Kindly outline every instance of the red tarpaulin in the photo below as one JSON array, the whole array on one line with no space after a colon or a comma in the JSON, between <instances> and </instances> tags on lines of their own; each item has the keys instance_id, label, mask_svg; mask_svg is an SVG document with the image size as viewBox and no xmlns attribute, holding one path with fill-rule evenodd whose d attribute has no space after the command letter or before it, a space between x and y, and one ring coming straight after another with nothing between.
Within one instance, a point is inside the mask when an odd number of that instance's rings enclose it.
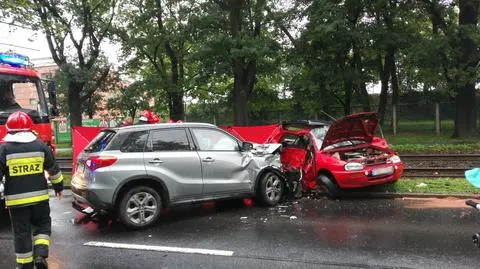
<instances>
[{"instance_id":1,"label":"red tarpaulin","mask_svg":"<svg viewBox=\"0 0 480 269\"><path fill-rule=\"evenodd\" d=\"M97 127L72 127L72 150L73 154L72 159L73 159L72 168L72 174L74 173L76 164L76 159L78 155L95 137L103 128Z\"/></svg>"},{"instance_id":2,"label":"red tarpaulin","mask_svg":"<svg viewBox=\"0 0 480 269\"><path fill-rule=\"evenodd\" d=\"M276 133L280 125L276 124L271 125L251 126L221 126L221 128L229 132L238 138L246 141L261 144L271 142L269 138Z\"/></svg>"},{"instance_id":3,"label":"red tarpaulin","mask_svg":"<svg viewBox=\"0 0 480 269\"><path fill-rule=\"evenodd\" d=\"M271 125L253 126L222 126L220 127L242 140L260 144L267 143L276 143L277 137L276 137L279 132L280 125L276 124ZM76 159L78 155L103 128L97 127L72 127L72 148L73 154L72 173L75 171Z\"/></svg>"}]
</instances>

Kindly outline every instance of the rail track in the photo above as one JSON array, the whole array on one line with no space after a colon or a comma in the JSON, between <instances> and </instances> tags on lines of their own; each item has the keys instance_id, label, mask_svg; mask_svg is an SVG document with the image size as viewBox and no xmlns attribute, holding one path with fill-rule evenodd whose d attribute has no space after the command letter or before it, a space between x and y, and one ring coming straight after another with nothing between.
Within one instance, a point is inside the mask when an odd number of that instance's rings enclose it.
<instances>
[{"instance_id":1,"label":"rail track","mask_svg":"<svg viewBox=\"0 0 480 269\"><path fill-rule=\"evenodd\" d=\"M476 167L480 167L480 154L421 154L404 154L400 156L405 165L403 177L420 177L443 178L447 177L454 178L464 177L464 171ZM62 171L71 173L72 169L72 158L68 157L58 157L57 161Z\"/></svg>"}]
</instances>

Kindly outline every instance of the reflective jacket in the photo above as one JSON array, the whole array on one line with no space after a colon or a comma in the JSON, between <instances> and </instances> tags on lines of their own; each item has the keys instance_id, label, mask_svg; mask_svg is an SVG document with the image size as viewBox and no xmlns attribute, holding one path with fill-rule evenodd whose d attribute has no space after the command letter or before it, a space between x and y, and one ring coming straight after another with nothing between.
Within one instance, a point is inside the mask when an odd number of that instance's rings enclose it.
<instances>
[{"instance_id":1,"label":"reflective jacket","mask_svg":"<svg viewBox=\"0 0 480 269\"><path fill-rule=\"evenodd\" d=\"M63 176L61 172L50 148L37 139L35 141L26 143L8 142L0 145L0 178L5 177L5 203L7 207L15 207L26 206L49 200L49 194L48 185L44 170L48 173L50 181L56 193L63 191Z\"/></svg>"}]
</instances>

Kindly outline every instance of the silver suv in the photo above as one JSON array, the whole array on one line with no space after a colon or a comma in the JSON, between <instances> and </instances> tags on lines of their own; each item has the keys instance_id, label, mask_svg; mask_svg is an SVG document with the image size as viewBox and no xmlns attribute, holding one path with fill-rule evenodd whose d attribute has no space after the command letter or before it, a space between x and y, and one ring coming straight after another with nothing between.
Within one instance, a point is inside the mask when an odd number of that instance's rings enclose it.
<instances>
[{"instance_id":1,"label":"silver suv","mask_svg":"<svg viewBox=\"0 0 480 269\"><path fill-rule=\"evenodd\" d=\"M159 218L162 209L175 205L210 200L246 197L254 197L262 205L273 206L279 202L286 188L285 179L280 169L279 151L280 145L255 145L241 141L214 125L199 123L176 123L172 124L140 125L104 130L92 141L78 157L74 176L72 180L73 208L88 214L100 214L115 213L126 226L133 228L142 228L152 224Z\"/></svg>"}]
</instances>

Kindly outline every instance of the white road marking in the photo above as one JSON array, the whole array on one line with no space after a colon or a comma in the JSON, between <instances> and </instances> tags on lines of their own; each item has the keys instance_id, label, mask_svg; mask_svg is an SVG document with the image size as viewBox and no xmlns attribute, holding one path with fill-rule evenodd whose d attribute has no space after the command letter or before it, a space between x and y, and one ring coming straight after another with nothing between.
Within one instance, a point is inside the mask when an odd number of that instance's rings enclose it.
<instances>
[{"instance_id":1,"label":"white road marking","mask_svg":"<svg viewBox=\"0 0 480 269\"><path fill-rule=\"evenodd\" d=\"M111 248L122 249L141 250L148 251L167 252L171 252L193 254L211 255L218 256L233 256L234 252L233 251L217 250L206 249L186 248L175 247L159 246L145 245L129 244L117 243L99 242L91 241L93 242L88 242L83 245L85 246L98 247Z\"/></svg>"}]
</instances>

